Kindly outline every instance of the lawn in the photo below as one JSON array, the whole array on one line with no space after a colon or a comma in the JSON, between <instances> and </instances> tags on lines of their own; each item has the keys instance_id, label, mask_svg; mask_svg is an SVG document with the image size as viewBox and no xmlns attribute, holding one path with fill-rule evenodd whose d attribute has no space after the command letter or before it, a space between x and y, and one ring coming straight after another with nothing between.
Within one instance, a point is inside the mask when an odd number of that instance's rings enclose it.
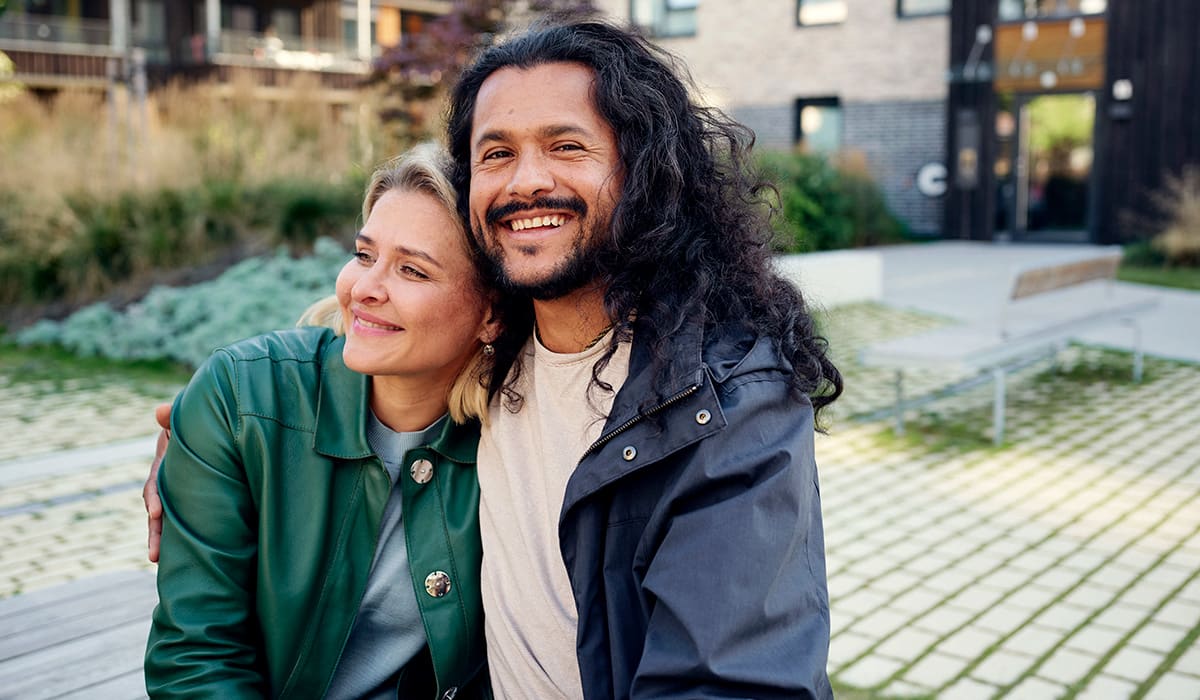
<instances>
[{"instance_id":1,"label":"lawn","mask_svg":"<svg viewBox=\"0 0 1200 700\"><path fill-rule=\"evenodd\" d=\"M115 384L136 390L161 391L163 387L180 387L188 381L192 371L181 365L165 361L117 361L100 358L80 358L63 349L49 347L21 348L9 343L0 343L0 384L7 385L39 383L51 390L60 390L64 384L85 388L106 386Z\"/></svg>"},{"instance_id":2,"label":"lawn","mask_svg":"<svg viewBox=\"0 0 1200 700\"><path fill-rule=\"evenodd\" d=\"M1137 266L1123 265L1118 271L1118 279L1129 282L1190 290L1200 290L1200 267L1178 267L1170 268L1155 266Z\"/></svg>"}]
</instances>

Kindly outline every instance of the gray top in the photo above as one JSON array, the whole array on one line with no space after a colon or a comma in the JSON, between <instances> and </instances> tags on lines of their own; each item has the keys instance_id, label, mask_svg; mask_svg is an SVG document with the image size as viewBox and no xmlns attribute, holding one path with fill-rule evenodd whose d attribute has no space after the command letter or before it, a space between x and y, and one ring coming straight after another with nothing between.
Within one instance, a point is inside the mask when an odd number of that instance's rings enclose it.
<instances>
[{"instance_id":1,"label":"gray top","mask_svg":"<svg viewBox=\"0 0 1200 700\"><path fill-rule=\"evenodd\" d=\"M420 432L395 432L386 427L372 413L367 424L367 440L384 464L393 484L382 520L379 539L362 603L334 674L326 697L331 700L359 698L395 698L399 671L424 647L427 641L412 581L402 523L402 496L395 484L401 473L401 461L409 449L427 445L440 433L446 416Z\"/></svg>"}]
</instances>

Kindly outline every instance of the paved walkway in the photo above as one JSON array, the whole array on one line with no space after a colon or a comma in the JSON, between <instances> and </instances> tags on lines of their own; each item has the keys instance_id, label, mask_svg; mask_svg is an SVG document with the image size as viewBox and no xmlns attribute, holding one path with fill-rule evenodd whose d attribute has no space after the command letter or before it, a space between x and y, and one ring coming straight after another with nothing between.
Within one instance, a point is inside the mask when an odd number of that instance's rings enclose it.
<instances>
[{"instance_id":1,"label":"paved walkway","mask_svg":"<svg viewBox=\"0 0 1200 700\"><path fill-rule=\"evenodd\" d=\"M835 309L824 322L848 379L847 393L832 416L831 435L817 438L823 490L833 628L829 670L847 697L1021 698L1146 698L1168 700L1200 698L1200 430L1200 366L1150 359L1144 384L1129 384L1127 359L1098 349L1072 349L1055 374L1034 366L1012 381L1009 403L1010 445L996 450L987 438L989 390L985 387L936 404L910 422L906 440L891 437L887 424L852 419L891 401L889 377L854 365L854 350L863 343L947 323L969 311L968 292L943 285L989 276L978 268L965 277L954 269L954 244L886 251L885 294L903 309L864 304ZM0 598L108 571L146 568L140 487L154 445L149 430L153 405L174 391L132 392L110 386L32 387L16 378L0 376ZM914 379L913 387L934 387L952 378L931 372ZM1194 333L1190 316L1172 319L1177 334ZM998 255L1038 254L1013 246ZM1184 295L1182 308L1191 308L1200 295Z\"/></svg>"},{"instance_id":2,"label":"paved walkway","mask_svg":"<svg viewBox=\"0 0 1200 700\"><path fill-rule=\"evenodd\" d=\"M1004 244L947 241L921 245L879 247L883 260L883 299L889 306L938 314L952 319L967 320L984 315L993 315L1009 291L1014 270L1037 264L1057 264L1089 256L1107 247L1054 244ZM1160 301L1157 309L1141 318L1144 347L1153 354L1200 363L1200 293L1116 282L1118 286L1135 287L1152 293ZM1081 340L1118 348L1130 348L1131 335L1127 328L1115 324L1082 335Z\"/></svg>"}]
</instances>

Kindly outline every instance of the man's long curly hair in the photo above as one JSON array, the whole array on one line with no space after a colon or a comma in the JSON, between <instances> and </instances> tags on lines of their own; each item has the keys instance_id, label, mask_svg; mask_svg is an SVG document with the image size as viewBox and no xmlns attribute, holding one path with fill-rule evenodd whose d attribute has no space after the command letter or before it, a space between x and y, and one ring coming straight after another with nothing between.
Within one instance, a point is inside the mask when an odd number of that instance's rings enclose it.
<instances>
[{"instance_id":1,"label":"man's long curly hair","mask_svg":"<svg viewBox=\"0 0 1200 700\"><path fill-rule=\"evenodd\" d=\"M502 44L485 49L464 73L453 91L448 116L449 147L455 163L453 178L461 213L468 222L472 117L479 88L492 73L506 67L526 69L549 63L572 62L588 65L595 73L594 98L597 109L615 132L624 173L623 186L612 216L610 236L597 251L605 307L611 319L628 319L614 336L611 349L592 374L599 385L598 373L618 342L636 330L640 342L647 342L656 367L662 367L670 350L669 338L698 314L708 326L737 324L776 340L782 356L792 365L791 386L796 397L808 396L816 412L840 396L843 378L827 355L827 342L819 336L799 290L772 270L768 198L775 189L758 178L749 160L754 134L719 111L694 104L689 95L690 76L675 58L635 33L595 20L540 25Z\"/></svg>"}]
</instances>

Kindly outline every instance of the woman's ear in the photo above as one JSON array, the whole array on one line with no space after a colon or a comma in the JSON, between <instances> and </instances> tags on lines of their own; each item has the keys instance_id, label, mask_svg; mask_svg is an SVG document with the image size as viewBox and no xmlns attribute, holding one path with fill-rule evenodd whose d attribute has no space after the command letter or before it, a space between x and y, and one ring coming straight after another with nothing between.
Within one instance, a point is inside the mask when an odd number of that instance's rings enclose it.
<instances>
[{"instance_id":1,"label":"woman's ear","mask_svg":"<svg viewBox=\"0 0 1200 700\"><path fill-rule=\"evenodd\" d=\"M481 342L485 344L493 343L501 334L503 329L503 325L495 308L493 308L490 313L488 318L483 323L478 337Z\"/></svg>"}]
</instances>

